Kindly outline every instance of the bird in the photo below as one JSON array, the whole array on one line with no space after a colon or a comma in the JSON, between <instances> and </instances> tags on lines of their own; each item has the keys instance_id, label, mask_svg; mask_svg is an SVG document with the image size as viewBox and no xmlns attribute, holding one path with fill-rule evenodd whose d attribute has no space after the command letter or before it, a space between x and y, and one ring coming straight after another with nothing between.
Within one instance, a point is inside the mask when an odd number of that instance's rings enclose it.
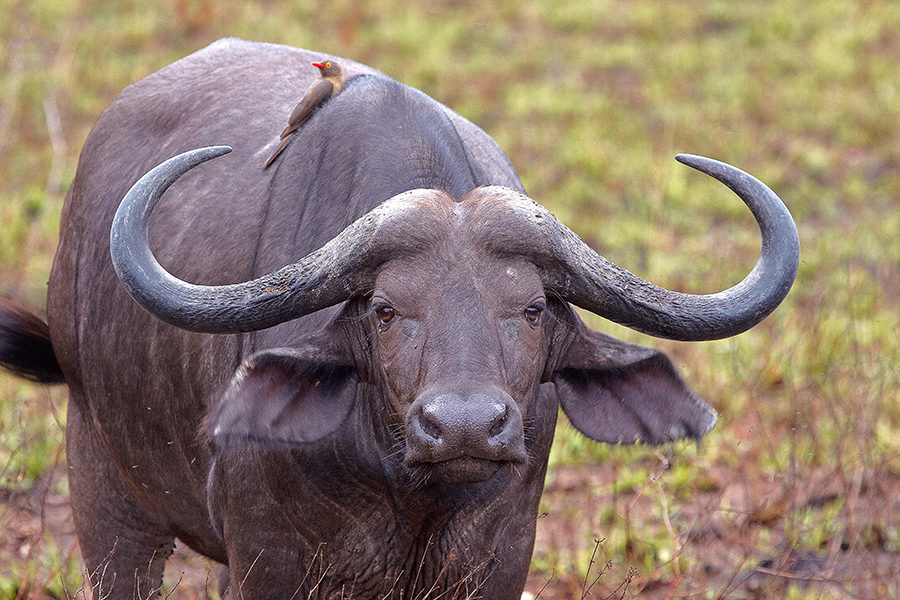
<instances>
[{"instance_id":1,"label":"bird","mask_svg":"<svg viewBox=\"0 0 900 600\"><path fill-rule=\"evenodd\" d=\"M344 86L344 79L340 65L336 62L327 60L320 62L313 62L312 66L317 67L321 73L312 83L293 110L289 118L288 124L280 136L281 142L265 163L264 169L269 166L287 145L292 137L313 115L324 103L341 92Z\"/></svg>"}]
</instances>

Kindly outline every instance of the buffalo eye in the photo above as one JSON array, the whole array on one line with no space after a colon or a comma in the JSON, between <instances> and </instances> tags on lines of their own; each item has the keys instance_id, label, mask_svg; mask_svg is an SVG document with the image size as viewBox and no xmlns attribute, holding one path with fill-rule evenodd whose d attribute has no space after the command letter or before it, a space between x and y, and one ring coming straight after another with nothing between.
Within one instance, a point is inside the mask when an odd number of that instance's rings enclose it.
<instances>
[{"instance_id":1,"label":"buffalo eye","mask_svg":"<svg viewBox=\"0 0 900 600\"><path fill-rule=\"evenodd\" d=\"M541 314L542 314L544 310L543 306L534 305L526 307L524 311L524 316L527 321L531 324L535 324L535 325L539 322Z\"/></svg>"},{"instance_id":2,"label":"buffalo eye","mask_svg":"<svg viewBox=\"0 0 900 600\"><path fill-rule=\"evenodd\" d=\"M376 307L374 311L377 317L381 322L381 323L386 325L394 318L395 314L394 308L388 305L381 305Z\"/></svg>"}]
</instances>

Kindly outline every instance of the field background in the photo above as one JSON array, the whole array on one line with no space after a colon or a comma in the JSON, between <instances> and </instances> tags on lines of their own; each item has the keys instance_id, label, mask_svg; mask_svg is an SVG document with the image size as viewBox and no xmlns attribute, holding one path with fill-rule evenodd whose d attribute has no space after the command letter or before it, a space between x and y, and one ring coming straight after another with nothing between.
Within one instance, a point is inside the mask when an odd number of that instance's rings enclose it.
<instances>
[{"instance_id":1,"label":"field background","mask_svg":"<svg viewBox=\"0 0 900 600\"><path fill-rule=\"evenodd\" d=\"M488 131L508 154L530 193L609 259L664 287L700 293L715 292L741 280L757 259L759 234L747 210L726 188L672 160L677 151L723 159L758 176L786 201L800 228L802 259L796 285L783 305L760 326L732 340L687 344L654 340L591 317L592 327L668 352L693 388L719 411L720 421L700 446L610 447L586 442L561 420L548 477L528 593L541 598L900 598L900 48L900 3L893 1L518 0L265 2L215 1L0 0L0 295L41 312L65 192L74 175L79 151L94 120L121 87L227 34L321 50L367 63L445 103ZM79 560L68 515L64 461L65 388L39 388L0 374L0 598L83 598ZM166 574L170 598L213 598L216 570L182 549Z\"/></svg>"}]
</instances>

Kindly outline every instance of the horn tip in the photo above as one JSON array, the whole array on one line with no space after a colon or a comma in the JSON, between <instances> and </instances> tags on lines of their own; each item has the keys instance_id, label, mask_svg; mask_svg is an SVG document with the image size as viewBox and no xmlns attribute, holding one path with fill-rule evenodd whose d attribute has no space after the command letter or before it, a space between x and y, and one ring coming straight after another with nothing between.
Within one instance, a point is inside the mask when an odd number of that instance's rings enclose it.
<instances>
[{"instance_id":1,"label":"horn tip","mask_svg":"<svg viewBox=\"0 0 900 600\"><path fill-rule=\"evenodd\" d=\"M685 153L680 153L675 156L675 158L678 162L699 170L698 166L705 163L716 162L711 159L697 155Z\"/></svg>"},{"instance_id":2,"label":"horn tip","mask_svg":"<svg viewBox=\"0 0 900 600\"><path fill-rule=\"evenodd\" d=\"M231 146L225 145L216 145L205 148L206 151L214 157L222 156L229 153L233 150Z\"/></svg>"},{"instance_id":3,"label":"horn tip","mask_svg":"<svg viewBox=\"0 0 900 600\"><path fill-rule=\"evenodd\" d=\"M743 171L733 166L718 160L693 154L680 153L675 156L676 160L681 163L727 184L728 180L737 176L746 175Z\"/></svg>"}]
</instances>

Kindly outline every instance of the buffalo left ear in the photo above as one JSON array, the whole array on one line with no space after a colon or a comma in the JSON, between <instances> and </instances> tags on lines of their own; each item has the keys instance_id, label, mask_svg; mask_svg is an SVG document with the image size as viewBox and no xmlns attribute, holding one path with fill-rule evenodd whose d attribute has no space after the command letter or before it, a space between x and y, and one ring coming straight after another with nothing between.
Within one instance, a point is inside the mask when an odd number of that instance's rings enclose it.
<instances>
[{"instance_id":1,"label":"buffalo left ear","mask_svg":"<svg viewBox=\"0 0 900 600\"><path fill-rule=\"evenodd\" d=\"M552 376L563 409L573 426L586 436L597 441L628 444L638 442L657 444L684 438L699 439L713 427L717 419L716 411L695 395L683 382L668 357L656 350L624 342L607 335L589 330L579 319L578 331Z\"/></svg>"},{"instance_id":2,"label":"buffalo left ear","mask_svg":"<svg viewBox=\"0 0 900 600\"><path fill-rule=\"evenodd\" d=\"M218 445L241 439L268 442L296 443L313 442L335 431L347 417L353 406L358 378L352 367L322 362L297 349L275 349L261 352L247 359L238 370L210 420L210 431Z\"/></svg>"}]
</instances>

